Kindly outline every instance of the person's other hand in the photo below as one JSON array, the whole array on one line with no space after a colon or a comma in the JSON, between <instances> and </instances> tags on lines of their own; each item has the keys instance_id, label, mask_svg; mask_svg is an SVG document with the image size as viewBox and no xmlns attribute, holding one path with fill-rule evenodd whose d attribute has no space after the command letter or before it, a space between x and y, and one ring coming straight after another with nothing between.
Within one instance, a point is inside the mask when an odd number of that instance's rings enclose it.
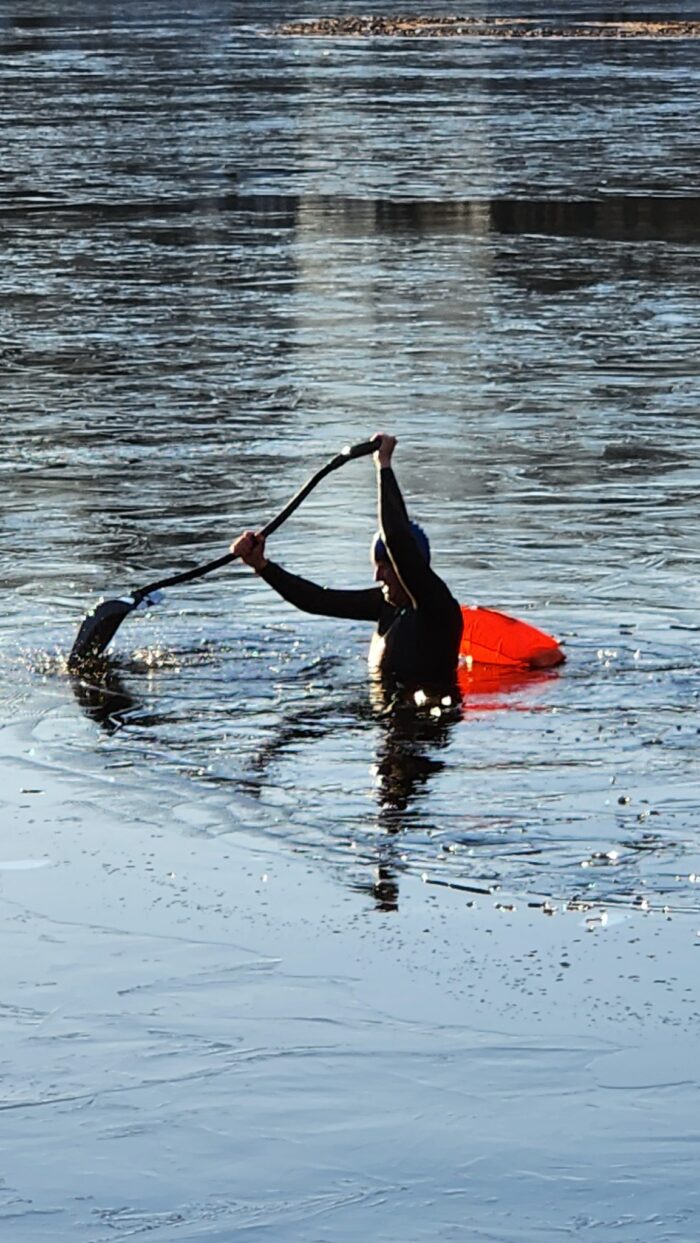
<instances>
[{"instance_id":1,"label":"person's other hand","mask_svg":"<svg viewBox=\"0 0 700 1243\"><path fill-rule=\"evenodd\" d=\"M390 466L393 452L397 443L397 439L389 434L379 432L372 439L379 439L380 443L378 448L374 454L374 458L375 462L379 468Z\"/></svg>"},{"instance_id":2,"label":"person's other hand","mask_svg":"<svg viewBox=\"0 0 700 1243\"><path fill-rule=\"evenodd\" d=\"M241 559L258 573L266 567L267 563L265 556L265 541L264 537L251 531L245 531L230 545L230 550L233 555Z\"/></svg>"}]
</instances>

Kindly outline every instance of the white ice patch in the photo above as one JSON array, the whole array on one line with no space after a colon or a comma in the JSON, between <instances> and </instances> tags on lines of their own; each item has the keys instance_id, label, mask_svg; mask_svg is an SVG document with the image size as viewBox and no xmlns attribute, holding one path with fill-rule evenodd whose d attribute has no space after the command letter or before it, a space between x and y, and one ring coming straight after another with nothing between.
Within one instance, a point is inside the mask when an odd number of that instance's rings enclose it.
<instances>
[{"instance_id":1,"label":"white ice patch","mask_svg":"<svg viewBox=\"0 0 700 1243\"><path fill-rule=\"evenodd\" d=\"M22 860L4 861L0 860L0 871L30 870L44 867L50 865L51 860L47 859L24 859Z\"/></svg>"}]
</instances>

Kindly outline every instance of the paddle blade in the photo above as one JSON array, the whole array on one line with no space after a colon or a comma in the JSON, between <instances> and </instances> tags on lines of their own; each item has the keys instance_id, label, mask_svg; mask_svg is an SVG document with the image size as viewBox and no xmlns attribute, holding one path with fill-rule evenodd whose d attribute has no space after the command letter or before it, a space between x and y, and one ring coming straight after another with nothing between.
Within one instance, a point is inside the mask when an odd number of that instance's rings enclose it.
<instances>
[{"instance_id":1,"label":"paddle blade","mask_svg":"<svg viewBox=\"0 0 700 1243\"><path fill-rule=\"evenodd\" d=\"M69 668L73 669L87 660L98 658L111 641L122 621L138 604L132 597L100 601L93 610L83 620L68 660Z\"/></svg>"}]
</instances>

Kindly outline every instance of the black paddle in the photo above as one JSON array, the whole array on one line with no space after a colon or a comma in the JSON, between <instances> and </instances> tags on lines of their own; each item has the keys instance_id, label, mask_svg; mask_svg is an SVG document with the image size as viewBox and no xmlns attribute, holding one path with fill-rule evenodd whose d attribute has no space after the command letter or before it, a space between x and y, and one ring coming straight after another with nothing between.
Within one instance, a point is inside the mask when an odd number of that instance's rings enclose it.
<instances>
[{"instance_id":1,"label":"black paddle","mask_svg":"<svg viewBox=\"0 0 700 1243\"><path fill-rule=\"evenodd\" d=\"M123 597L100 601L82 622L68 661L69 670L74 671L83 663L100 656L110 642L124 618L141 604L156 603L155 594L165 588L201 577L234 561L236 557L232 552L215 560L144 586ZM376 438L351 446L347 446L309 479L278 515L263 528L261 535L266 538L279 528L323 478L349 461L373 453L381 442Z\"/></svg>"}]
</instances>

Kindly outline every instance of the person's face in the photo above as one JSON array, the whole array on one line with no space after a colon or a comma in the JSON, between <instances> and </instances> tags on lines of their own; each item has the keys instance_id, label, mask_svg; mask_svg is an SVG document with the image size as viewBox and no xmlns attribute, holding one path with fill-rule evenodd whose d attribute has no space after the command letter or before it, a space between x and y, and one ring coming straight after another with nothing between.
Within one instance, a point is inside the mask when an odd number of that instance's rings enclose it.
<instances>
[{"instance_id":1,"label":"person's face","mask_svg":"<svg viewBox=\"0 0 700 1243\"><path fill-rule=\"evenodd\" d=\"M385 600L394 607L400 608L409 602L409 598L392 564L387 560L378 560L375 564L374 581L382 584L382 589Z\"/></svg>"}]
</instances>

